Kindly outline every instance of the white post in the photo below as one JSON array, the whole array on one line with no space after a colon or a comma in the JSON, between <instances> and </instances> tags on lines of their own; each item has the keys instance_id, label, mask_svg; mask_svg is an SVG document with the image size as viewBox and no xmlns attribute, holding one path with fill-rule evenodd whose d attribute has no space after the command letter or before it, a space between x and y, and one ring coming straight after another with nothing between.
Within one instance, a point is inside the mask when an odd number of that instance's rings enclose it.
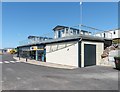
<instances>
[{"instance_id":1,"label":"white post","mask_svg":"<svg viewBox=\"0 0 120 92\"><path fill-rule=\"evenodd\" d=\"M68 31L68 33L66 33L70 36L71 35L71 31L69 26Z\"/></svg>"},{"instance_id":2,"label":"white post","mask_svg":"<svg viewBox=\"0 0 120 92\"><path fill-rule=\"evenodd\" d=\"M82 23L82 2L80 2L80 34L81 36L81 32L82 28L81 30L82 25L81 27Z\"/></svg>"},{"instance_id":3,"label":"white post","mask_svg":"<svg viewBox=\"0 0 120 92\"><path fill-rule=\"evenodd\" d=\"M111 34L111 40L112 38L112 32Z\"/></svg>"}]
</instances>

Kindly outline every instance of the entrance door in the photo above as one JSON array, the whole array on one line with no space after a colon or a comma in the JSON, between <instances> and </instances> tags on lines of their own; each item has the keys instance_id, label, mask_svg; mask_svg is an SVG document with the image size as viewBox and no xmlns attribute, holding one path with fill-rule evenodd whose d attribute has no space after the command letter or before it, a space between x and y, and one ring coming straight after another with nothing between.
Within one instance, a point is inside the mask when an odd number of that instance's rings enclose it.
<instances>
[{"instance_id":1,"label":"entrance door","mask_svg":"<svg viewBox=\"0 0 120 92\"><path fill-rule=\"evenodd\" d=\"M32 50L31 52L30 50L30 55L31 59L34 59L35 61L36 56L35 58L36 54L34 50Z\"/></svg>"},{"instance_id":2,"label":"entrance door","mask_svg":"<svg viewBox=\"0 0 120 92\"><path fill-rule=\"evenodd\" d=\"M84 65L85 67L88 66L96 65L96 45L88 44L84 44Z\"/></svg>"}]
</instances>

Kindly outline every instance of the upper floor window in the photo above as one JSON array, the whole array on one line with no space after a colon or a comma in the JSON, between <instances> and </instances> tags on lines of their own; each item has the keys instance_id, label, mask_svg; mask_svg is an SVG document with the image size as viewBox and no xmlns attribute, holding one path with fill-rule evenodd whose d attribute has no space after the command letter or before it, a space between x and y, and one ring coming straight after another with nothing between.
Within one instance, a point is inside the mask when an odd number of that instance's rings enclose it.
<instances>
[{"instance_id":1,"label":"upper floor window","mask_svg":"<svg viewBox=\"0 0 120 92\"><path fill-rule=\"evenodd\" d=\"M64 30L62 30L63 35L64 34Z\"/></svg>"},{"instance_id":2,"label":"upper floor window","mask_svg":"<svg viewBox=\"0 0 120 92\"><path fill-rule=\"evenodd\" d=\"M68 31L68 28L66 28L66 31Z\"/></svg>"},{"instance_id":3,"label":"upper floor window","mask_svg":"<svg viewBox=\"0 0 120 92\"><path fill-rule=\"evenodd\" d=\"M105 37L105 32L104 34L104 39Z\"/></svg>"},{"instance_id":4,"label":"upper floor window","mask_svg":"<svg viewBox=\"0 0 120 92\"><path fill-rule=\"evenodd\" d=\"M76 34L76 30L73 30L73 34Z\"/></svg>"},{"instance_id":5,"label":"upper floor window","mask_svg":"<svg viewBox=\"0 0 120 92\"><path fill-rule=\"evenodd\" d=\"M61 31L58 31L58 38L61 38Z\"/></svg>"},{"instance_id":6,"label":"upper floor window","mask_svg":"<svg viewBox=\"0 0 120 92\"><path fill-rule=\"evenodd\" d=\"M77 30L77 34L79 34L79 30Z\"/></svg>"},{"instance_id":7,"label":"upper floor window","mask_svg":"<svg viewBox=\"0 0 120 92\"><path fill-rule=\"evenodd\" d=\"M85 35L87 33L83 31L83 35Z\"/></svg>"},{"instance_id":8,"label":"upper floor window","mask_svg":"<svg viewBox=\"0 0 120 92\"><path fill-rule=\"evenodd\" d=\"M116 34L115 30L114 33L115 34Z\"/></svg>"},{"instance_id":9,"label":"upper floor window","mask_svg":"<svg viewBox=\"0 0 120 92\"><path fill-rule=\"evenodd\" d=\"M66 35L68 33L68 29L66 29Z\"/></svg>"}]
</instances>

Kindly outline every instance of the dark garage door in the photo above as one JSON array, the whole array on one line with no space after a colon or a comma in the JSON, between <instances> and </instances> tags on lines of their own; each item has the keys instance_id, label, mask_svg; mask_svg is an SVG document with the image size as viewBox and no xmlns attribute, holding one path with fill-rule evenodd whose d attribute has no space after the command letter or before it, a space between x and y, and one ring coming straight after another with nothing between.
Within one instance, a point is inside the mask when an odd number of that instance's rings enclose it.
<instances>
[{"instance_id":1,"label":"dark garage door","mask_svg":"<svg viewBox=\"0 0 120 92\"><path fill-rule=\"evenodd\" d=\"M88 44L84 44L84 65L85 67L88 66L96 65L96 45Z\"/></svg>"}]
</instances>

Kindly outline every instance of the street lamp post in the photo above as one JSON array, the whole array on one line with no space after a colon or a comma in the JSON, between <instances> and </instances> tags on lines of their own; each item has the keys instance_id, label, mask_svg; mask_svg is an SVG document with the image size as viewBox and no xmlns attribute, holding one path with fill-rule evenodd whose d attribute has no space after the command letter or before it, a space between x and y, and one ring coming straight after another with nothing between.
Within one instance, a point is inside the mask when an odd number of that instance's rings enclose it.
<instances>
[{"instance_id":1,"label":"street lamp post","mask_svg":"<svg viewBox=\"0 0 120 92\"><path fill-rule=\"evenodd\" d=\"M81 36L81 32L82 28L81 30L82 24L82 2L80 2L80 24L78 24L78 26L80 30L79 34L80 33ZM68 29L69 33L70 36L70 26ZM74 26L72 27L77 27L75 26Z\"/></svg>"},{"instance_id":2,"label":"street lamp post","mask_svg":"<svg viewBox=\"0 0 120 92\"><path fill-rule=\"evenodd\" d=\"M79 24L80 30L80 34L81 36L81 32L82 28L81 30L82 24L82 2L80 2L80 26Z\"/></svg>"}]
</instances>

